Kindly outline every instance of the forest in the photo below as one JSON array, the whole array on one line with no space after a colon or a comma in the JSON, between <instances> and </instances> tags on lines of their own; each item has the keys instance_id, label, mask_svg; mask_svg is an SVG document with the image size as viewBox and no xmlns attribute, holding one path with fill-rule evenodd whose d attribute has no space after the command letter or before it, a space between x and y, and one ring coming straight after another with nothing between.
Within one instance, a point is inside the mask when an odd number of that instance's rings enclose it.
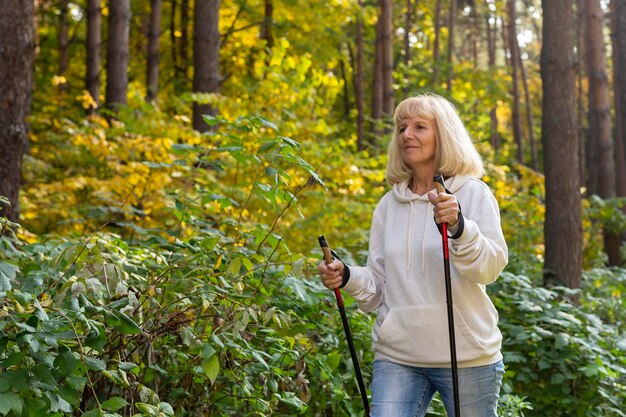
<instances>
[{"instance_id":1,"label":"forest","mask_svg":"<svg viewBox=\"0 0 626 417\"><path fill-rule=\"evenodd\" d=\"M484 180L497 199L509 252L509 264L487 291L498 312L506 370L498 404L499 416L626 416L626 0L0 0L0 415L12 417L243 416L364 416L363 406L333 292L322 285L317 266L323 258L317 239L322 233L347 265L365 265L372 212L389 187L384 176L395 105L410 95L435 92L455 105L486 165ZM371 383L373 314L360 311L352 298L343 296L365 384ZM441 398L435 397L427 416L446 416Z\"/></svg>"}]
</instances>

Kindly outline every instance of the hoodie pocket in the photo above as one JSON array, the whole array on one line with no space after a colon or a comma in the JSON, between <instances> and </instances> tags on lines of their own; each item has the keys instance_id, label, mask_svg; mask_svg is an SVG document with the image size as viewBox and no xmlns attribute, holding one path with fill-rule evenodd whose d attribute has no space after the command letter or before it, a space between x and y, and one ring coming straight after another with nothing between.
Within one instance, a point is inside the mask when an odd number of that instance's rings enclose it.
<instances>
[{"instance_id":1,"label":"hoodie pocket","mask_svg":"<svg viewBox=\"0 0 626 417\"><path fill-rule=\"evenodd\" d=\"M437 366L448 366L450 362L450 345L448 325L447 305L430 305L428 306L406 306L391 309L385 318L377 333L376 350L389 357L405 363L426 364ZM457 362L471 361L495 353L500 346L485 346L479 342L455 306L455 334L457 357Z\"/></svg>"}]
</instances>

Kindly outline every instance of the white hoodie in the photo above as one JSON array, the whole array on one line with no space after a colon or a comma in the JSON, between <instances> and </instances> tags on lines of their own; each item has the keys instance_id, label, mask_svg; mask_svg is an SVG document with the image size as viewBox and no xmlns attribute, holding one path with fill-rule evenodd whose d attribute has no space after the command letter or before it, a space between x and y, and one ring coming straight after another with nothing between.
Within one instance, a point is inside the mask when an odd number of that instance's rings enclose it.
<instances>
[{"instance_id":1,"label":"white hoodie","mask_svg":"<svg viewBox=\"0 0 626 417\"><path fill-rule=\"evenodd\" d=\"M441 236L433 219L433 207L426 195L419 196L413 193L405 182L393 186L392 190L385 194L374 211L370 233L368 261L366 267L350 266L350 278L344 289L355 299L362 310L368 312L378 309L378 316L372 330L375 358L418 367L450 367L450 351ZM485 290L486 285L495 281L508 262L507 246L502 233L498 205L492 193L482 181L469 176L457 176L446 179L446 188L456 196L464 217L464 231L460 237L448 240L454 311L455 333L458 367L466 367L492 364L502 359L500 350L502 337L497 325L498 315Z\"/></svg>"}]
</instances>

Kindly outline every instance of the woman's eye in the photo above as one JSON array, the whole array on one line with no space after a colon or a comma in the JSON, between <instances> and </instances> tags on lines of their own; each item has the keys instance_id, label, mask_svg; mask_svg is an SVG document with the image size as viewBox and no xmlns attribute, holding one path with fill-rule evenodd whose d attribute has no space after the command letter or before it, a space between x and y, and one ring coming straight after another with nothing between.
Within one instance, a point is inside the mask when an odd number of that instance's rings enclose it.
<instances>
[{"instance_id":1,"label":"woman's eye","mask_svg":"<svg viewBox=\"0 0 626 417\"><path fill-rule=\"evenodd\" d=\"M406 127L403 126L399 128L399 132L402 133L406 130Z\"/></svg>"}]
</instances>

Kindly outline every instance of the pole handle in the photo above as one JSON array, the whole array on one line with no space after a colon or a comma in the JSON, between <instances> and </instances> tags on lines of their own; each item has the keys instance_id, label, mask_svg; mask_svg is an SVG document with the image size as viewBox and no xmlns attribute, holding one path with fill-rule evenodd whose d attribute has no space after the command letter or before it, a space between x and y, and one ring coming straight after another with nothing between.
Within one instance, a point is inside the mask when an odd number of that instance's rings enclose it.
<instances>
[{"instance_id":1,"label":"pole handle","mask_svg":"<svg viewBox=\"0 0 626 417\"><path fill-rule=\"evenodd\" d=\"M438 193L445 193L446 191L443 176L440 174L438 174L433 177L433 181Z\"/></svg>"},{"instance_id":2,"label":"pole handle","mask_svg":"<svg viewBox=\"0 0 626 417\"><path fill-rule=\"evenodd\" d=\"M334 259L324 235L320 235L318 238L319 243L323 253L324 260L327 265L331 263Z\"/></svg>"}]
</instances>

